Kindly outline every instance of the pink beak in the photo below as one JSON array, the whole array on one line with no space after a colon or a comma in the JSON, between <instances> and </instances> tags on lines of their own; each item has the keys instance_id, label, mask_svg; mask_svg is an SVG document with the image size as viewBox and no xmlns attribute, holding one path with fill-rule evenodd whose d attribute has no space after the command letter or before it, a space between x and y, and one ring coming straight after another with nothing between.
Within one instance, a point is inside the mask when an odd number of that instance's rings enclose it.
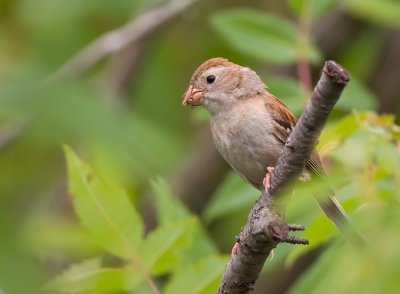
<instances>
[{"instance_id":1,"label":"pink beak","mask_svg":"<svg viewBox=\"0 0 400 294\"><path fill-rule=\"evenodd\" d=\"M183 101L182 103L184 106L189 105L198 105L200 104L202 99L203 99L204 90L201 90L197 88L194 88L191 84L188 89L184 95Z\"/></svg>"}]
</instances>

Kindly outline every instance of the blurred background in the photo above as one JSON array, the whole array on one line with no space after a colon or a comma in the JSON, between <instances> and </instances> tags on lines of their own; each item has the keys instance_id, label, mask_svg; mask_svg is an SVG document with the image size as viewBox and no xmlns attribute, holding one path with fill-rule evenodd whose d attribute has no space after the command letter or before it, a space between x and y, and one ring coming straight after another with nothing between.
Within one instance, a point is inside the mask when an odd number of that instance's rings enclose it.
<instances>
[{"instance_id":1,"label":"blurred background","mask_svg":"<svg viewBox=\"0 0 400 294\"><path fill-rule=\"evenodd\" d=\"M393 0L280 0L260 1L152 0L84 1L38 0L0 0L0 293L215 293L235 239L259 193L234 174L214 149L208 126L209 115L202 109L191 110L181 106L181 98L196 67L208 58L220 56L257 71L273 94L280 98L296 115L300 115L326 59L335 59L351 73L351 81L334 111L318 145L328 169L334 190L355 223L370 241L371 245L363 250L355 250L346 244L309 196L319 185L302 184L290 199L286 217L291 222L305 224L309 230L300 235L309 239L312 245L306 247L279 245L272 260L268 260L256 285L256 293L355 293L398 293L400 264L400 217L398 188L400 184L400 129L395 123L400 110L400 2ZM84 197L92 187L96 194L116 197L108 206L112 220L125 213L123 207L128 207L137 241L131 241L135 258L125 256L108 243L114 237L96 220L95 205L79 203L77 196ZM92 167L95 178L105 187L117 187L127 194L91 186L89 169L78 157ZM67 148L68 172L62 144L70 146L74 152ZM114 209L113 203L124 203L128 196L131 203Z\"/></svg>"}]
</instances>

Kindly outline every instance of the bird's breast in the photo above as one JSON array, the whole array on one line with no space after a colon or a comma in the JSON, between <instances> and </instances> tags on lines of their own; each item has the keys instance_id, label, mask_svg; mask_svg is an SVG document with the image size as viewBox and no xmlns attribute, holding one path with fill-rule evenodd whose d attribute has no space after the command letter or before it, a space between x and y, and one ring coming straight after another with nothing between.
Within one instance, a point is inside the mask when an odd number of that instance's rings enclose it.
<instances>
[{"instance_id":1,"label":"bird's breast","mask_svg":"<svg viewBox=\"0 0 400 294\"><path fill-rule=\"evenodd\" d=\"M247 105L243 103L244 105L237 106L228 111L213 116L211 120L211 129L215 146L224 159L245 179L257 188L261 189L267 166L274 166L279 155L282 149L281 143L278 142L273 134L271 119L266 110L264 104L255 104Z\"/></svg>"}]
</instances>

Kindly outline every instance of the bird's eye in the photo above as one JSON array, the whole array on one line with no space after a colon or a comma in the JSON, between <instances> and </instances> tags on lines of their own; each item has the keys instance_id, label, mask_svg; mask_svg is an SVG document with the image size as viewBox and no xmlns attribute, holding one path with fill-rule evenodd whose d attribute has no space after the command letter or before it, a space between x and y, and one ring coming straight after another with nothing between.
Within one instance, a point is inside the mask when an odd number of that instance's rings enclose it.
<instances>
[{"instance_id":1,"label":"bird's eye","mask_svg":"<svg viewBox=\"0 0 400 294\"><path fill-rule=\"evenodd\" d=\"M208 84L212 84L216 79L217 78L213 75L210 75L206 77L206 80Z\"/></svg>"}]
</instances>

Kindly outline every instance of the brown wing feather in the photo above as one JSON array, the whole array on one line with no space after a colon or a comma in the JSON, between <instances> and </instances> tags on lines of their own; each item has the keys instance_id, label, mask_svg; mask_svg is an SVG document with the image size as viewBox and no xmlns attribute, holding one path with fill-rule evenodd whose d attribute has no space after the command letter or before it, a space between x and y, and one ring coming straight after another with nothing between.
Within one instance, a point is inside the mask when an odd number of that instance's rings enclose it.
<instances>
[{"instance_id":1,"label":"brown wing feather","mask_svg":"<svg viewBox=\"0 0 400 294\"><path fill-rule=\"evenodd\" d=\"M274 117L274 121L277 123L276 128L277 132L274 134L278 141L284 144L296 124L297 120L296 118L287 107L286 105L273 95L269 94L268 99L265 103L268 108L271 112ZM326 173L318 152L314 149L306 165L306 167L313 173L321 177L325 177Z\"/></svg>"},{"instance_id":2,"label":"brown wing feather","mask_svg":"<svg viewBox=\"0 0 400 294\"><path fill-rule=\"evenodd\" d=\"M296 124L296 118L282 102L274 96L268 93L267 99L265 99L265 105L269 110L274 119L274 122L276 122L276 132L274 135L277 139L280 142L284 145L288 137Z\"/></svg>"}]
</instances>

